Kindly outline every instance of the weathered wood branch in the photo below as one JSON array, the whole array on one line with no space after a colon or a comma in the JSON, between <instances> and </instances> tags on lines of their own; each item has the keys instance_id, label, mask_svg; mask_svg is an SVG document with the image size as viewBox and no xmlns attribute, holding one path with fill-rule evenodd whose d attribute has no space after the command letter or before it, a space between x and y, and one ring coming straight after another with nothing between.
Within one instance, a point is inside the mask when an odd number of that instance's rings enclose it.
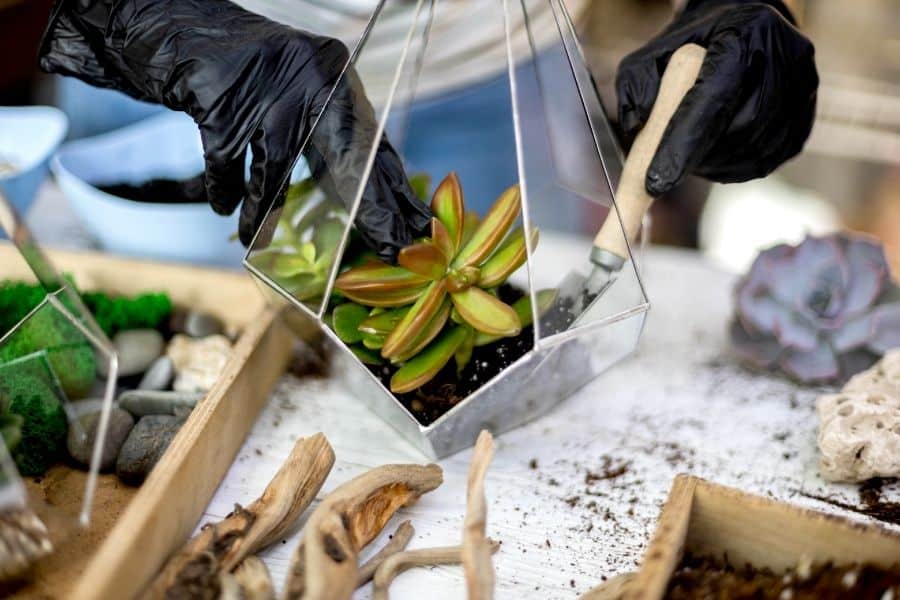
<instances>
[{"instance_id":1,"label":"weathered wood branch","mask_svg":"<svg viewBox=\"0 0 900 600\"><path fill-rule=\"evenodd\" d=\"M442 471L438 465L385 465L371 470L342 485L323 500L310 517L304 529L303 540L294 556L285 588L285 595L287 599L302 598L309 600L349 600L357 586L358 574L358 552L377 536L391 517L402 507L412 504L422 495L437 488L443 481Z\"/></svg>"},{"instance_id":2,"label":"weathered wood branch","mask_svg":"<svg viewBox=\"0 0 900 600\"><path fill-rule=\"evenodd\" d=\"M273 583L268 569L263 561L254 555L243 560L237 567L231 575L240 586L241 594L240 600L274 600L275 596Z\"/></svg>"},{"instance_id":3,"label":"weathered wood branch","mask_svg":"<svg viewBox=\"0 0 900 600\"><path fill-rule=\"evenodd\" d=\"M454 564L461 564L463 557L463 551L462 546L419 549L400 552L387 558L376 571L374 578L373 600L388 600L389 596L388 591L390 585L397 576L405 571L418 566L430 566ZM487 539L487 547L492 554L499 548L499 544Z\"/></svg>"},{"instance_id":4,"label":"weathered wood branch","mask_svg":"<svg viewBox=\"0 0 900 600\"><path fill-rule=\"evenodd\" d=\"M153 599L168 597L217 598L220 586L220 572L228 573L244 559L281 537L298 519L316 496L334 464L334 452L322 433L298 440L287 459L258 499L246 508L238 507L221 522L206 526L170 559L143 596Z\"/></svg>"},{"instance_id":5,"label":"weathered wood branch","mask_svg":"<svg viewBox=\"0 0 900 600\"><path fill-rule=\"evenodd\" d=\"M493 599L494 581L494 572L491 557L492 551L485 535L487 516L487 509L484 486L484 480L494 453L494 445L492 435L484 429L477 440L469 470L467 489L467 509L463 529L462 560L465 572L468 595L469 600L489 600Z\"/></svg>"},{"instance_id":6,"label":"weathered wood branch","mask_svg":"<svg viewBox=\"0 0 900 600\"><path fill-rule=\"evenodd\" d=\"M363 586L372 579L377 569L386 559L395 554L404 550L414 535L415 531L410 521L405 521L398 526L390 540L373 556L359 568L357 580L357 587Z\"/></svg>"}]
</instances>

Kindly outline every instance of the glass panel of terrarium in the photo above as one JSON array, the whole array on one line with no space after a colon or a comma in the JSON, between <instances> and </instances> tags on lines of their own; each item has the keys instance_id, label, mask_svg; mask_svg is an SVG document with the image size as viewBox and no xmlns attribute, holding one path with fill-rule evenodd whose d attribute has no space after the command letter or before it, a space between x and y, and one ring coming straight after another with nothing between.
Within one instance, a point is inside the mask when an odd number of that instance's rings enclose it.
<instances>
[{"instance_id":1,"label":"glass panel of terrarium","mask_svg":"<svg viewBox=\"0 0 900 600\"><path fill-rule=\"evenodd\" d=\"M116 362L71 308L66 297L59 290L50 294L16 326L0 339L0 396L3 414L11 437L7 438L12 456L22 475L39 476L52 466L66 461L67 438L81 441L84 455L71 457L83 465L88 474L78 515L67 515L77 518L83 525L88 523L98 473L101 466L103 441L105 437L115 380L109 370ZM95 414L88 432L80 417L88 414ZM103 399L90 399L100 388Z\"/></svg>"},{"instance_id":2,"label":"glass panel of terrarium","mask_svg":"<svg viewBox=\"0 0 900 600\"><path fill-rule=\"evenodd\" d=\"M92 412L98 413L89 459L85 460L88 470L78 521L83 525L88 524L99 472L105 438L117 380L118 364L114 348L83 303L71 280L60 275L33 237L29 229L4 195L0 192L0 226L7 234L47 294L41 303L10 331L0 333L0 365L14 364L13 371L19 371L38 360L43 351L57 381L68 423L77 433L81 426L69 401L83 398L90 392L100 400L92 404ZM30 355L31 362L18 360Z\"/></svg>"},{"instance_id":3,"label":"glass panel of terrarium","mask_svg":"<svg viewBox=\"0 0 900 600\"><path fill-rule=\"evenodd\" d=\"M322 318L329 305L328 299L346 247L359 248L362 242L351 226L363 195L374 194L375 184L370 182L370 175L380 174L375 160L376 150L386 142L383 134L385 117L389 111L414 39L421 28L424 0L419 0L412 10L397 10L401 3L384 1L378 5L303 146L299 159L306 162L312 176L290 186L284 207L269 211L248 252L244 265L255 275L313 318ZM402 37L404 43L391 46L387 56L380 56L378 61L367 63L362 57L371 40L398 35ZM354 113L347 114L352 105Z\"/></svg>"},{"instance_id":4,"label":"glass panel of terrarium","mask_svg":"<svg viewBox=\"0 0 900 600\"><path fill-rule=\"evenodd\" d=\"M562 4L551 0L550 9L536 18L527 12L522 0L504 0L508 25L521 15L526 23L522 29L507 26L507 50L510 56L510 79L515 117L519 164L529 225L540 231L540 243L528 247L533 285L532 306L538 322L536 329L539 345L557 343L573 336L578 328L619 318L644 305L645 299L633 269L628 265L613 274L619 280L593 303L586 291L590 289L592 238L610 215L618 221L610 206L614 203L613 186L620 170L621 157ZM616 234L622 238L621 227Z\"/></svg>"}]
</instances>

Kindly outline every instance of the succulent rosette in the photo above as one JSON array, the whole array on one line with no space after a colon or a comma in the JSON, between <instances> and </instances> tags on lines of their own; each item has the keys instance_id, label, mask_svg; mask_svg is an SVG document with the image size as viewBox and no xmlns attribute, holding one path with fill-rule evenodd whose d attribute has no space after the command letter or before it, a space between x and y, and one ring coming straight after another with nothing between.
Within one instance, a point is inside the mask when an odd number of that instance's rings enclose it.
<instances>
[{"instance_id":1,"label":"succulent rosette","mask_svg":"<svg viewBox=\"0 0 900 600\"><path fill-rule=\"evenodd\" d=\"M778 370L804 383L837 383L870 366L885 352L900 345L900 294L894 283L881 245L875 239L862 235L841 233L820 237L808 237L797 246L781 244L759 253L749 272L738 282L735 291L735 314L729 331L733 346L744 360L758 368Z\"/></svg>"}]
</instances>

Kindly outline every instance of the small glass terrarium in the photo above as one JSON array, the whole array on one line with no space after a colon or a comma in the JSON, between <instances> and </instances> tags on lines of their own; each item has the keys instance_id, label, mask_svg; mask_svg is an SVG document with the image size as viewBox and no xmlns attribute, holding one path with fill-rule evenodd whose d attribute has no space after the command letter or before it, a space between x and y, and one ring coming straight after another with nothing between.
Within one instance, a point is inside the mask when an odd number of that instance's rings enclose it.
<instances>
[{"instance_id":1,"label":"small glass terrarium","mask_svg":"<svg viewBox=\"0 0 900 600\"><path fill-rule=\"evenodd\" d=\"M347 151L330 164L313 131L301 156L314 175L291 185L283 208L270 211L248 252L244 265L264 284L292 305L307 324L319 324L333 344L332 368L362 400L426 453L440 458L471 445L482 427L499 433L525 423L551 408L635 349L649 305L614 200L623 158L612 134L563 1L541 3L540 15L529 14L526 3L502 1L478 6L487 19L495 19L497 35L469 54L467 74L477 81L488 55L501 56L507 67L500 73L451 94L434 84L448 68L437 38L453 34L454 2L420 0L414 5L384 0L378 5L315 127L326 127L342 108L341 97L361 87L376 106L377 127L349 127ZM397 265L382 263L363 243L353 225L363 197L375 187L375 151L388 140L402 159L413 190L435 215L422 237L400 251ZM604 253L605 286L592 285L599 258L590 238L601 228L616 251ZM489 148L498 161L461 161L459 147ZM453 123L435 123L429 106L440 93ZM483 111L485 94L500 98L501 113ZM387 57L383 39L400 39Z\"/></svg>"}]
</instances>

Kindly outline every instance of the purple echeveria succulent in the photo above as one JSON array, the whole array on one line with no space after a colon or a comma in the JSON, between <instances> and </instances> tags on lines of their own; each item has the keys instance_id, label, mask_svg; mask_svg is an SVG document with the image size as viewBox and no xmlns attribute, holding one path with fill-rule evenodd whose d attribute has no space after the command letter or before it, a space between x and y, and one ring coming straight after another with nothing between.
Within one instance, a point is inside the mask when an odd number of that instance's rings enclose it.
<instances>
[{"instance_id":1,"label":"purple echeveria succulent","mask_svg":"<svg viewBox=\"0 0 900 600\"><path fill-rule=\"evenodd\" d=\"M875 239L857 234L833 234L823 237L807 237L799 246L779 245L759 253L749 272L738 282L735 291L735 316L730 329L733 346L743 358L756 367L781 370L790 376L806 383L838 382L869 366L888 350L900 346L900 293L893 283L882 247Z\"/></svg>"}]
</instances>

